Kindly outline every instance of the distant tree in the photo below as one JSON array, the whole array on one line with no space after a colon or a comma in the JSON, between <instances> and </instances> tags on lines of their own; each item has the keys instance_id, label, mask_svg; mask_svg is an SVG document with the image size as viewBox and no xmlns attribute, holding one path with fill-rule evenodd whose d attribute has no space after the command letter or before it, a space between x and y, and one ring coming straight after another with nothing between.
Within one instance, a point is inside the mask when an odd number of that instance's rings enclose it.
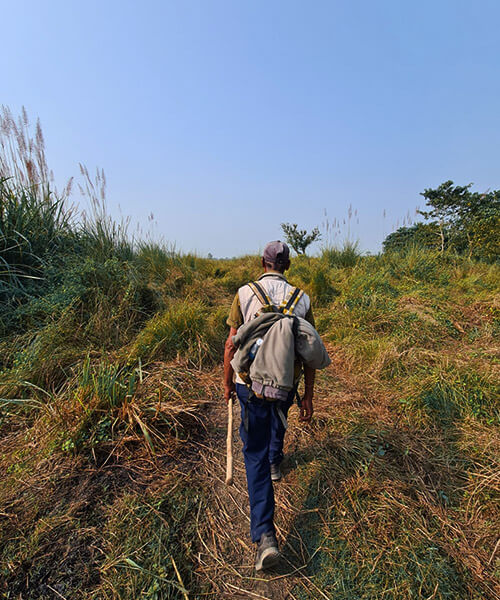
<instances>
[{"instance_id":1,"label":"distant tree","mask_svg":"<svg viewBox=\"0 0 500 600\"><path fill-rule=\"evenodd\" d=\"M421 194L427 201L426 205L431 209L427 211L419 211L426 220L433 219L439 226L441 243L439 248L443 251L446 245L446 231L448 234L448 246L454 248L460 252L467 252L469 257L476 256L491 259L499 254L498 232L500 224L500 190L482 193L469 191L473 184L462 186L456 186L450 179L435 189L427 189Z\"/></svg>"},{"instance_id":2,"label":"distant tree","mask_svg":"<svg viewBox=\"0 0 500 600\"><path fill-rule=\"evenodd\" d=\"M410 227L401 227L387 236L383 242L383 251L400 250L412 245L431 249L438 249L441 245L441 231L439 227L436 223L417 223ZM444 231L445 241L448 235Z\"/></svg>"},{"instance_id":3,"label":"distant tree","mask_svg":"<svg viewBox=\"0 0 500 600\"><path fill-rule=\"evenodd\" d=\"M426 206L429 210L417 211L429 222L416 224L411 227L402 227L387 236L383 243L384 251L398 249L413 244L428 248L438 248L442 253L446 249L453 249L460 253L467 253L469 257L475 257L490 260L498 259L500 252L498 232L500 228L500 190L482 193L471 191L472 183L465 186L455 186L453 181L446 181L435 189L425 189L421 195L426 199Z\"/></svg>"},{"instance_id":4,"label":"distant tree","mask_svg":"<svg viewBox=\"0 0 500 600\"><path fill-rule=\"evenodd\" d=\"M447 181L434 190L432 189L426 189L421 194L427 201L426 205L432 209L428 211L418 211L426 220L433 219L432 223L437 223L439 228L440 240L440 249L442 253L445 248L445 229L452 230L456 229L457 213L457 207L464 204L469 193L469 189L472 184L465 186L457 186L453 187L453 181Z\"/></svg>"},{"instance_id":5,"label":"distant tree","mask_svg":"<svg viewBox=\"0 0 500 600\"><path fill-rule=\"evenodd\" d=\"M286 240L295 251L296 253L305 255L308 246L315 241L321 239L321 234L318 228L316 227L308 234L306 229L299 230L297 224L283 223L281 225Z\"/></svg>"}]
</instances>

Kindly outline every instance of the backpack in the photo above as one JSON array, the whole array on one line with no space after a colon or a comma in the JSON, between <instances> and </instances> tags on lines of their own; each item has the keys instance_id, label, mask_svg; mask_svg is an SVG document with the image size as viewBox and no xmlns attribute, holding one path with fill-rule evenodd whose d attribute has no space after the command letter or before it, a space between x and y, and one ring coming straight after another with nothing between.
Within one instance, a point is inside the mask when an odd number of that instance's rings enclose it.
<instances>
[{"instance_id":1,"label":"backpack","mask_svg":"<svg viewBox=\"0 0 500 600\"><path fill-rule=\"evenodd\" d=\"M295 309L304 292L299 287L293 287L288 294L278 306L274 305L264 288L257 282L249 282L248 284L251 289L262 305L255 315L255 317L268 312L278 312L287 315L293 315Z\"/></svg>"},{"instance_id":2,"label":"backpack","mask_svg":"<svg viewBox=\"0 0 500 600\"><path fill-rule=\"evenodd\" d=\"M266 291L258 282L248 282L249 286L262 305L255 315L257 317L265 313L274 312L293 317L294 322L293 326L295 332L297 326L296 319L293 314L298 303L305 292L297 287L293 287L282 301L279 306L274 305ZM259 347L263 340L260 337L252 346L250 350L250 358L252 362ZM286 418L278 405L278 414L286 430L287 426ZM250 390L252 385L247 373L244 379L245 383ZM301 399L296 388L295 396L298 406L300 406ZM251 391L251 394L255 393Z\"/></svg>"},{"instance_id":3,"label":"backpack","mask_svg":"<svg viewBox=\"0 0 500 600\"><path fill-rule=\"evenodd\" d=\"M261 303L261 307L254 316L257 317L263 314L272 312L279 313L292 317L295 309L300 299L304 293L299 287L293 287L282 301L279 306L274 305L264 288L257 282L251 282L247 284ZM252 362L263 340L262 338L258 338L249 351L250 362ZM294 332L297 326L294 318Z\"/></svg>"}]
</instances>

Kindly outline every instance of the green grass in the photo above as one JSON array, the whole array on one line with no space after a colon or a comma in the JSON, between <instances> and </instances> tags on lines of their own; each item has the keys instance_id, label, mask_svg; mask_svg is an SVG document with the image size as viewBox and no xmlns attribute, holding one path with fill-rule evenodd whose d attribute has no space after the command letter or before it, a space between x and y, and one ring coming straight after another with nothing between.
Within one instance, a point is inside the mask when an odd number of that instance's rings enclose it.
<instances>
[{"instance_id":1,"label":"green grass","mask_svg":"<svg viewBox=\"0 0 500 600\"><path fill-rule=\"evenodd\" d=\"M130 353L130 360L134 361L140 359L145 363L154 360L167 360L180 356L184 356L196 365L200 365L210 356L220 356L220 351L222 347L223 325L223 316L219 310L215 309L210 310L208 306L195 299L173 301L167 310L158 314L148 321L133 343ZM220 348L216 348L216 343L220 343Z\"/></svg>"}]
</instances>

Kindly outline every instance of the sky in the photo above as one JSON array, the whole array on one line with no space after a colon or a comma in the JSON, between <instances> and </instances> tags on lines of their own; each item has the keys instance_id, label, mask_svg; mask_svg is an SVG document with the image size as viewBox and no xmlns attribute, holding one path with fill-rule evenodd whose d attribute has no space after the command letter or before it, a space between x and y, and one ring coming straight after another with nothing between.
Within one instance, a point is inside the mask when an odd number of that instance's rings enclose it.
<instances>
[{"instance_id":1,"label":"sky","mask_svg":"<svg viewBox=\"0 0 500 600\"><path fill-rule=\"evenodd\" d=\"M362 251L379 252L383 238L426 203L419 193L450 179L461 185L472 182L479 191L500 187L500 35L500 3L496 0L420 0L416 2L359 0L299 2L295 0L74 1L70 0L2 0L2 51L0 55L0 102L17 114L24 105L33 121L39 116L44 133L49 164L60 183L79 172L78 163L106 171L108 208L113 217L131 217L131 234L162 240L181 251L223 257L259 252L268 240L283 238L280 223L291 222L305 228L323 227L323 240L314 247L349 236L359 240ZM343 231L334 240L326 238L324 220L340 219ZM86 200L76 193L72 201L86 207ZM348 226L348 206L355 212Z\"/></svg>"}]
</instances>

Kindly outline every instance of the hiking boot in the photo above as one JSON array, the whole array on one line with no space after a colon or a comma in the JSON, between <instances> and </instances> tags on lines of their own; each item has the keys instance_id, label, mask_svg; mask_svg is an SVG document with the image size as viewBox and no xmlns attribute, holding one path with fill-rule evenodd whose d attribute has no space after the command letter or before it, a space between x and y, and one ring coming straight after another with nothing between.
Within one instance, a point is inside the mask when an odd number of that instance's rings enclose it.
<instances>
[{"instance_id":1,"label":"hiking boot","mask_svg":"<svg viewBox=\"0 0 500 600\"><path fill-rule=\"evenodd\" d=\"M257 571L274 567L278 562L280 555L276 538L274 532L269 532L261 535L261 538L257 546L257 553L255 567Z\"/></svg>"},{"instance_id":2,"label":"hiking boot","mask_svg":"<svg viewBox=\"0 0 500 600\"><path fill-rule=\"evenodd\" d=\"M270 464L271 480L274 481L279 481L282 477L281 469L280 468L280 464Z\"/></svg>"}]
</instances>

